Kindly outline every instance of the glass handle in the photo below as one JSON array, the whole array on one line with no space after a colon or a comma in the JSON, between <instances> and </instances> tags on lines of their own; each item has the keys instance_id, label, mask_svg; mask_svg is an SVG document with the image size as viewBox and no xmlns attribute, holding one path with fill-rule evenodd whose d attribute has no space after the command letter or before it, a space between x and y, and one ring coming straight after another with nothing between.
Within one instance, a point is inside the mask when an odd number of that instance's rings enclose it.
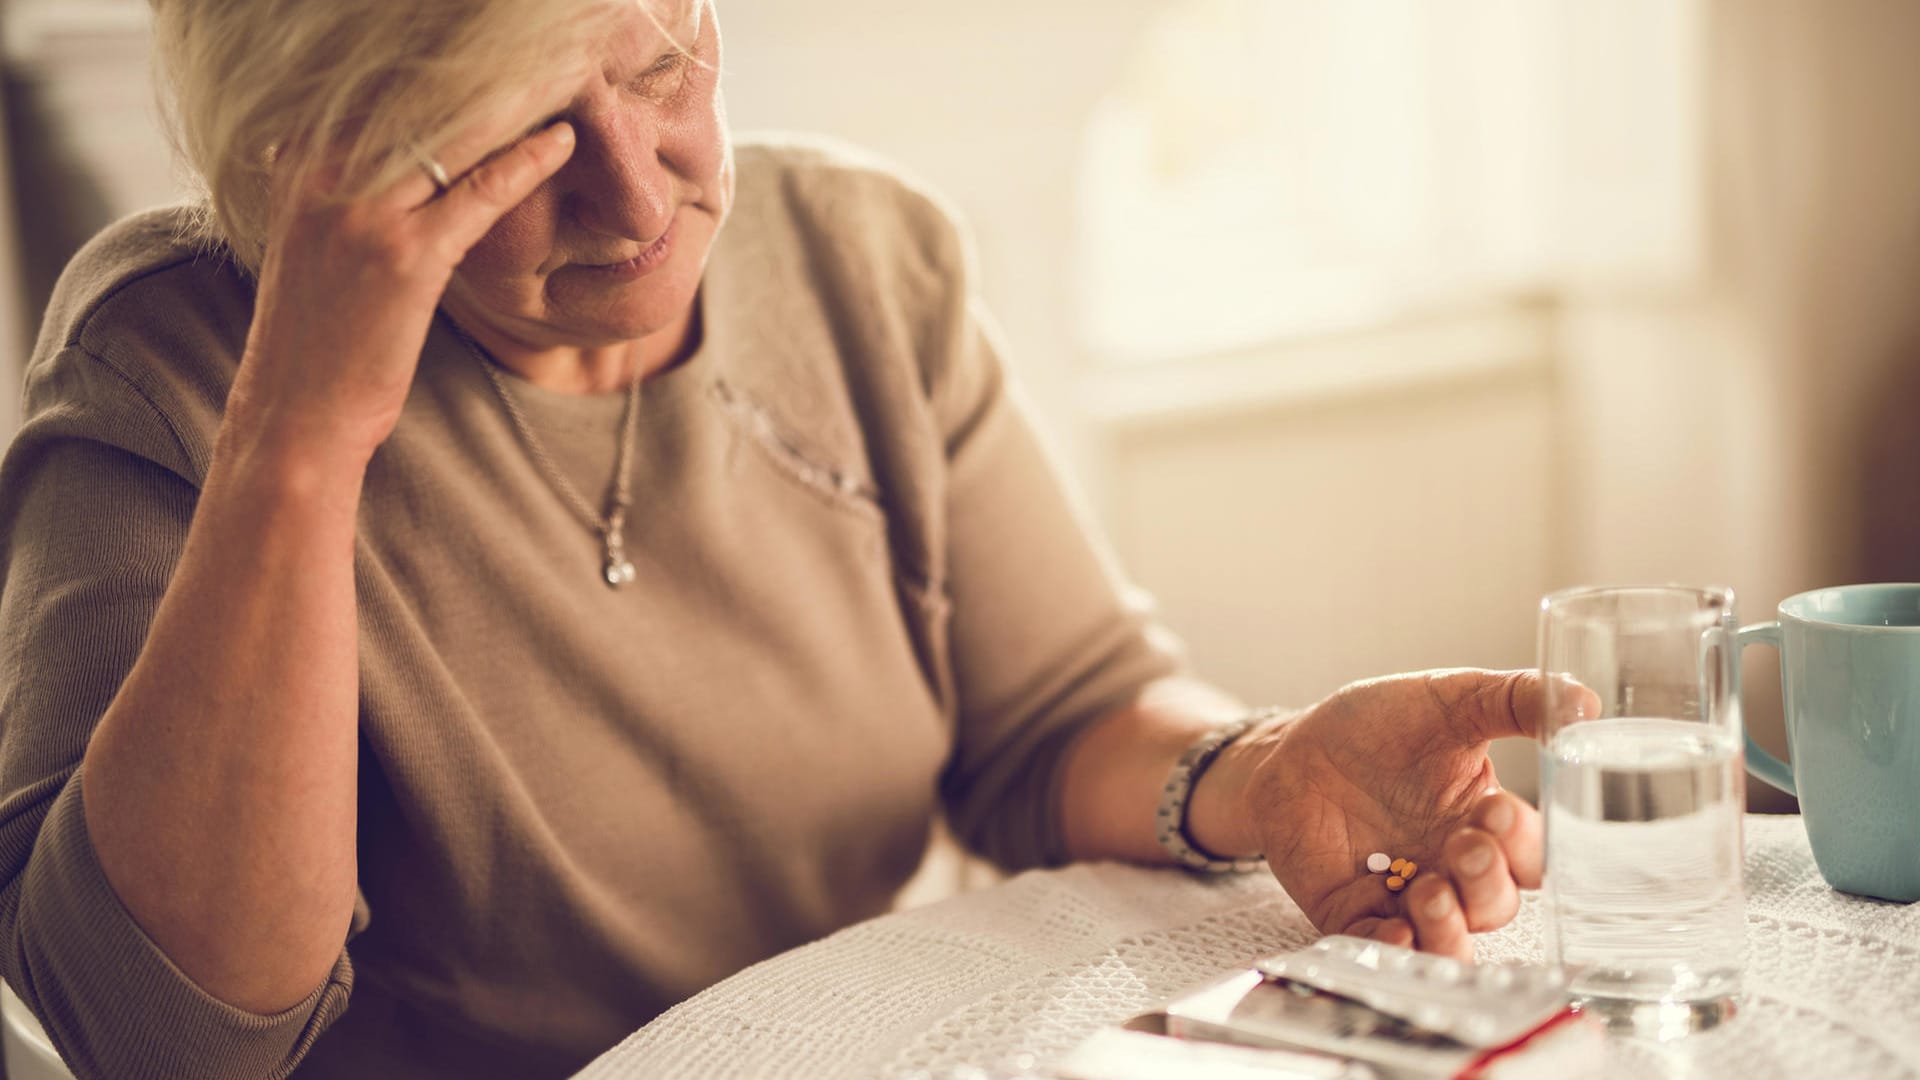
<instances>
[{"instance_id":1,"label":"glass handle","mask_svg":"<svg viewBox=\"0 0 1920 1080\"><path fill-rule=\"evenodd\" d=\"M1791 767L1756 743L1742 725L1745 742L1747 772L1772 786L1791 795L1797 795ZM1752 625L1739 629L1737 639L1741 650L1750 645L1763 644L1772 646L1778 652L1781 648L1781 625L1776 621Z\"/></svg>"}]
</instances>

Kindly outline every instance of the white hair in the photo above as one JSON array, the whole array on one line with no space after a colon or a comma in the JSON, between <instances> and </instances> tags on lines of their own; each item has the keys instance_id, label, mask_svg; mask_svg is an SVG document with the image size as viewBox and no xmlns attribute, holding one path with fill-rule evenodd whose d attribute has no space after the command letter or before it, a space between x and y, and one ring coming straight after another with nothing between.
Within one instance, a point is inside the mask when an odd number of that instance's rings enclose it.
<instances>
[{"instance_id":1,"label":"white hair","mask_svg":"<svg viewBox=\"0 0 1920 1080\"><path fill-rule=\"evenodd\" d=\"M289 147L325 147L328 167L339 171L331 187L336 198L351 199L394 182L455 134L484 121L500 123L504 109L526 113L506 120L528 128L539 120L538 105L525 92L592 60L594 44L637 9L660 26L655 10L704 0L152 0L156 62L163 110L175 146L204 189L199 239L228 248L240 263L257 271L266 251L271 172ZM304 154L302 167L311 167L319 155Z\"/></svg>"}]
</instances>

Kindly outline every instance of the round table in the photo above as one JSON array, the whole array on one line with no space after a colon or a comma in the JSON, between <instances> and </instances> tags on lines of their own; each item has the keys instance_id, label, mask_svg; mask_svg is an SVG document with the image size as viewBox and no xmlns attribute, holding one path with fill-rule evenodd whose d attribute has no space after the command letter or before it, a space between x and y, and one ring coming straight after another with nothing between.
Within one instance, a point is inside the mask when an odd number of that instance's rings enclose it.
<instances>
[{"instance_id":1,"label":"round table","mask_svg":"<svg viewBox=\"0 0 1920 1080\"><path fill-rule=\"evenodd\" d=\"M583 1079L719 1076L769 1078L1010 1076L1055 1061L1094 1030L1158 1006L1184 989L1318 937L1297 907L1266 873L1212 879L1113 863L1026 873L993 887L862 923L749 968L668 1011L578 1074ZM1840 895L1819 879L1800 818L1751 815L1744 819L1749 887L1746 1004L1731 1023L1667 1046L1610 1039L1607 1075L1694 1077L1920 1077L1920 904L1900 905ZM1478 955L1485 961L1538 961L1541 957L1539 905L1530 896L1512 926L1477 938Z\"/></svg>"}]
</instances>

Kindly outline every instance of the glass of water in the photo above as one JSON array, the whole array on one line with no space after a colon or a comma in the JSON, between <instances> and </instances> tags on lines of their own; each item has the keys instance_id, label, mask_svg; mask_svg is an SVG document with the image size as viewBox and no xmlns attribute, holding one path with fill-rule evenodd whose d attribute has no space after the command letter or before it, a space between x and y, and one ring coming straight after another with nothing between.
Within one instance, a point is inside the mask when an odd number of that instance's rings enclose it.
<instances>
[{"instance_id":1,"label":"glass of water","mask_svg":"<svg viewBox=\"0 0 1920 1080\"><path fill-rule=\"evenodd\" d=\"M1547 837L1543 895L1549 959L1565 967L1573 993L1614 1029L1666 1039L1713 1026L1733 1014L1744 966L1745 906L1742 842L1744 783L1733 595L1729 589L1663 586L1582 588L1556 593L1542 600L1539 662L1549 690L1542 737L1541 800Z\"/></svg>"}]
</instances>

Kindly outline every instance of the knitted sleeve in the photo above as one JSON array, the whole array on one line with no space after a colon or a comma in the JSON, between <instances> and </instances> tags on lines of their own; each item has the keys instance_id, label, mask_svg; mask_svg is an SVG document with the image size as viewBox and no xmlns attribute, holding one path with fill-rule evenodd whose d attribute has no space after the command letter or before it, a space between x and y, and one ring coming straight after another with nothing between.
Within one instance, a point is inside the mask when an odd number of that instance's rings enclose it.
<instances>
[{"instance_id":1,"label":"knitted sleeve","mask_svg":"<svg viewBox=\"0 0 1920 1080\"><path fill-rule=\"evenodd\" d=\"M255 1015L213 998L174 965L122 905L96 859L83 812L82 757L95 726L134 664L185 541L198 493L167 461L179 466L179 441L152 402L103 360L71 349L37 368L29 419L0 468L0 940L0 973L42 1022L55 1046L78 1077L278 1077L287 1075L321 1031L345 1008L352 972L344 950L329 977L301 1003L275 1016Z\"/></svg>"},{"instance_id":2,"label":"knitted sleeve","mask_svg":"<svg viewBox=\"0 0 1920 1080\"><path fill-rule=\"evenodd\" d=\"M1147 595L1127 584L1094 523L1038 432L1030 407L1005 371L992 324L977 301L956 301L950 347L933 388L934 410L947 439L947 589L950 606L949 644L958 710L956 748L942 786L955 834L994 860L1013 869L1064 861L1057 775L1068 744L1092 721L1133 700L1147 684L1181 670L1179 643L1155 622Z\"/></svg>"}]
</instances>

